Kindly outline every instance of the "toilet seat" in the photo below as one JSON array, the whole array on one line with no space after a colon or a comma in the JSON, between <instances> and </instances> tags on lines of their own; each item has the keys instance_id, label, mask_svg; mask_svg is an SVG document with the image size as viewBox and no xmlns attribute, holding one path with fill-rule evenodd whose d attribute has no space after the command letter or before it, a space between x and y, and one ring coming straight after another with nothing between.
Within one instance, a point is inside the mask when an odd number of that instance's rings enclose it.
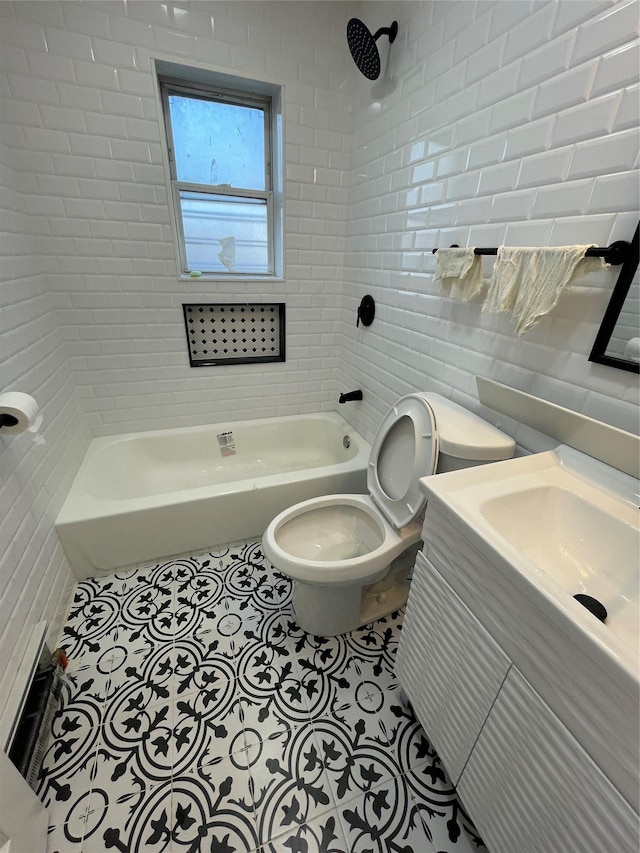
<instances>
[{"instance_id":1,"label":"toilet seat","mask_svg":"<svg viewBox=\"0 0 640 853\"><path fill-rule=\"evenodd\" d=\"M386 520L368 495L354 495L340 494L312 498L282 512L270 524L263 539L266 555L280 569L296 580L317 585L347 585L373 579L380 572L384 573L393 559L421 538L421 526L417 521L398 531ZM365 547L358 553L340 555L312 554L314 543L325 546L334 539L332 530L328 529L322 514L329 510L347 531L351 528L353 535ZM367 543L357 532L358 518L368 520L370 527Z\"/></svg>"},{"instance_id":2,"label":"toilet seat","mask_svg":"<svg viewBox=\"0 0 640 853\"><path fill-rule=\"evenodd\" d=\"M420 514L426 503L426 498L420 489L419 480L436 472L439 450L439 442L433 410L423 395L409 395L404 397L388 412L376 434L369 458L367 477L367 487L372 499L385 518L398 530L407 525Z\"/></svg>"},{"instance_id":3,"label":"toilet seat","mask_svg":"<svg viewBox=\"0 0 640 853\"><path fill-rule=\"evenodd\" d=\"M427 500L420 488L420 479L442 471L508 458L513 452L513 441L476 416L437 394L415 393L401 398L384 418L373 441L367 469L368 494L336 494L313 498L284 510L272 520L263 536L264 553L272 565L294 581L291 606L295 621L305 632L322 636L337 636L402 608L407 599L410 575L422 536L422 514ZM437 430L436 414L442 434L442 443Z\"/></svg>"},{"instance_id":4,"label":"toilet seat","mask_svg":"<svg viewBox=\"0 0 640 853\"><path fill-rule=\"evenodd\" d=\"M332 495L313 498L286 509L273 519L263 538L265 553L272 562L296 581L317 585L344 585L375 579L376 574L385 570L393 560L421 538L421 522L416 520L427 502L419 487L420 478L435 473L438 457L438 438L432 408L424 397L418 394L405 396L388 412L376 434L370 454L367 475L368 495ZM373 529L366 536L358 535L357 528L365 515Z\"/></svg>"}]
</instances>

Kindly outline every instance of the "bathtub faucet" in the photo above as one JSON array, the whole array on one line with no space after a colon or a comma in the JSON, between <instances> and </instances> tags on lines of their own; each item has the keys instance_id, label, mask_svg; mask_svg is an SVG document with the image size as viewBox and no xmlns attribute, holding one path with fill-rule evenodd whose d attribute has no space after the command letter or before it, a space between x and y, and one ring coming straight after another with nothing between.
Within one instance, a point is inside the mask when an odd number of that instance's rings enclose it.
<instances>
[{"instance_id":1,"label":"bathtub faucet","mask_svg":"<svg viewBox=\"0 0 640 853\"><path fill-rule=\"evenodd\" d=\"M341 393L338 402L342 404L349 401L359 401L363 399L363 394L362 390L356 390L354 391Z\"/></svg>"}]
</instances>

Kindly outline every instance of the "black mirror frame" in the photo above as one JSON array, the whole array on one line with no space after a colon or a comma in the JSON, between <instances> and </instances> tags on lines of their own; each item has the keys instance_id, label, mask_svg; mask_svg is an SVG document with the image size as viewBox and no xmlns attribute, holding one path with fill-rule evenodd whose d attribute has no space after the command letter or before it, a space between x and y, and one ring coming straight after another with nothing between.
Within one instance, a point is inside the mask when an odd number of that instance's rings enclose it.
<instances>
[{"instance_id":1,"label":"black mirror frame","mask_svg":"<svg viewBox=\"0 0 640 853\"><path fill-rule=\"evenodd\" d=\"M622 266L599 330L589 356L589 361L614 367L636 373L640 373L640 364L620 358L607 355L606 350L639 263L640 237L640 225L639 223L629 248L629 253Z\"/></svg>"}]
</instances>

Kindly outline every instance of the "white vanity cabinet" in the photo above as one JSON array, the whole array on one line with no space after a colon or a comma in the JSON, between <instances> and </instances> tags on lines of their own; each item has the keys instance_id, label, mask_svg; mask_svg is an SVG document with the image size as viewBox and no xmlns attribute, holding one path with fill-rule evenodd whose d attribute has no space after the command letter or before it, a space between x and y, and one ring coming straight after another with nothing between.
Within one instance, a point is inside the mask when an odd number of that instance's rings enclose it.
<instances>
[{"instance_id":1,"label":"white vanity cabinet","mask_svg":"<svg viewBox=\"0 0 640 853\"><path fill-rule=\"evenodd\" d=\"M423 555L418 553L396 664L396 673L401 684L408 694L417 717L429 724L425 728L452 780L456 784L510 666L510 661L484 628Z\"/></svg>"},{"instance_id":2,"label":"white vanity cabinet","mask_svg":"<svg viewBox=\"0 0 640 853\"><path fill-rule=\"evenodd\" d=\"M465 806L491 853L635 853L639 848L638 815L526 679L479 620L422 552L417 558L396 664L398 680L456 787Z\"/></svg>"},{"instance_id":3,"label":"white vanity cabinet","mask_svg":"<svg viewBox=\"0 0 640 853\"><path fill-rule=\"evenodd\" d=\"M515 667L511 667L456 788L491 853L606 853L638 853L638 817L601 771Z\"/></svg>"}]
</instances>

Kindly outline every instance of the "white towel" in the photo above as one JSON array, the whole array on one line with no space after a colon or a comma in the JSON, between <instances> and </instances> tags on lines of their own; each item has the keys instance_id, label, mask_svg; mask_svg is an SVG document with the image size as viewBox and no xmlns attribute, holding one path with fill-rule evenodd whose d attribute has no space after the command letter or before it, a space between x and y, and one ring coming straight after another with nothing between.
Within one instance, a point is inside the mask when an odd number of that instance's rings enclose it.
<instances>
[{"instance_id":1,"label":"white towel","mask_svg":"<svg viewBox=\"0 0 640 853\"><path fill-rule=\"evenodd\" d=\"M474 247L469 248L458 248L438 249L436 256L436 270L434 278L440 280L442 288L451 297L467 302L479 293L482 287L482 268L481 257L474 254Z\"/></svg>"},{"instance_id":2,"label":"white towel","mask_svg":"<svg viewBox=\"0 0 640 853\"><path fill-rule=\"evenodd\" d=\"M489 289L482 311L488 313L512 311L516 324L516 331L520 335L537 324L541 318L555 307L562 291L576 279L592 271L607 268L603 258L585 256L586 251L591 245L559 247L512 247L500 246Z\"/></svg>"}]
</instances>

